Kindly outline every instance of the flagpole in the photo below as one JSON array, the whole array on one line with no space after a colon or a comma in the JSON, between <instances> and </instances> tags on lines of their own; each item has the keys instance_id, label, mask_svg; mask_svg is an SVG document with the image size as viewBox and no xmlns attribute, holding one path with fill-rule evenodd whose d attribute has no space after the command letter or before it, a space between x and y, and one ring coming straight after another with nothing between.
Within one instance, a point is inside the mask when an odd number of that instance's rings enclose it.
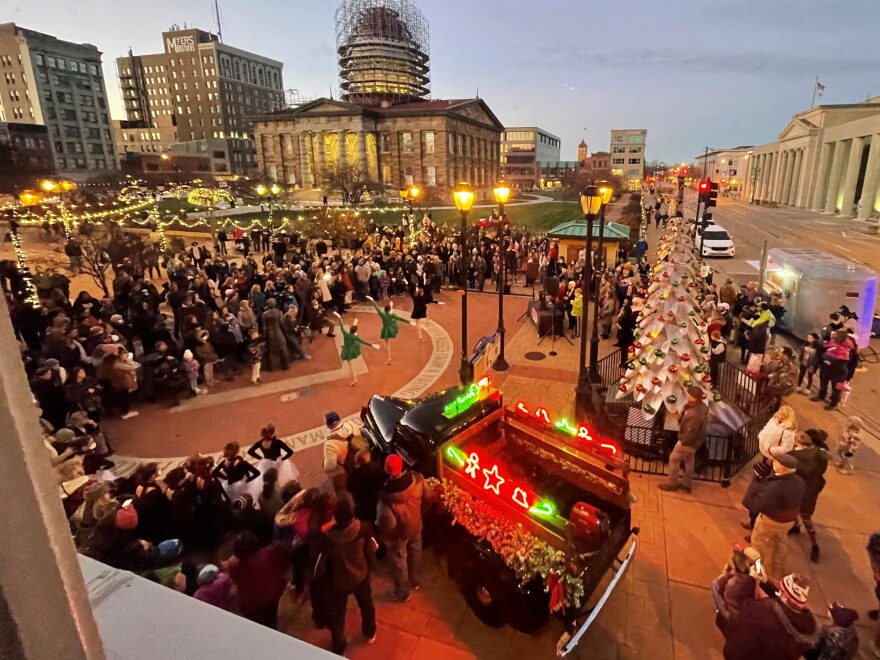
<instances>
[{"instance_id":1,"label":"flagpole","mask_svg":"<svg viewBox=\"0 0 880 660\"><path fill-rule=\"evenodd\" d=\"M811 104L811 109L813 108L815 104L815 100L817 89L818 89L819 79L818 75L817 74L813 90L813 92Z\"/></svg>"}]
</instances>

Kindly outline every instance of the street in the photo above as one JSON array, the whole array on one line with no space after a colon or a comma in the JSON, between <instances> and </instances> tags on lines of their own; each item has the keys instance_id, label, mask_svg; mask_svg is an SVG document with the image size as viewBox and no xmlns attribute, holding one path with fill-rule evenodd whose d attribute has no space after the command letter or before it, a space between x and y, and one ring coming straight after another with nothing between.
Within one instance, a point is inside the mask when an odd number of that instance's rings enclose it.
<instances>
[{"instance_id":1,"label":"street","mask_svg":"<svg viewBox=\"0 0 880 660\"><path fill-rule=\"evenodd\" d=\"M757 280L763 243L768 241L768 248L814 248L862 264L876 271L880 270L879 236L867 233L868 225L864 222L787 207L771 209L728 198L719 197L717 207L712 210L714 222L727 230L736 246L736 256L732 258L716 258L709 261L713 269L742 283L750 279ZM696 191L687 190L686 195L686 217L692 218L696 207Z\"/></svg>"}]
</instances>

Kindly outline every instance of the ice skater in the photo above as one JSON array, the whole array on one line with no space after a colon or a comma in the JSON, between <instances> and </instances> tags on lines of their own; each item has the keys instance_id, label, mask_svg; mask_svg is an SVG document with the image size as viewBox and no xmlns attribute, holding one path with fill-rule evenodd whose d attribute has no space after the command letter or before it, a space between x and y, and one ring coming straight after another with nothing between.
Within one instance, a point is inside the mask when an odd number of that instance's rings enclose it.
<instances>
[{"instance_id":1,"label":"ice skater","mask_svg":"<svg viewBox=\"0 0 880 660\"><path fill-rule=\"evenodd\" d=\"M372 303L378 314L382 322L382 328L380 337L385 343L387 350L387 364L391 364L392 360L391 340L397 337L399 331L398 322L403 322L411 325L411 321L393 313L393 302L391 301L385 306L384 311L375 301L372 297L367 296L367 300Z\"/></svg>"},{"instance_id":2,"label":"ice skater","mask_svg":"<svg viewBox=\"0 0 880 660\"><path fill-rule=\"evenodd\" d=\"M350 384L352 387L358 382L354 370L353 361L361 355L361 345L370 346L379 351L381 347L379 344L373 344L363 339L357 335L358 327L358 319L356 318L352 324L349 331L346 331L345 327L338 312L333 312L339 321L339 325L342 333L343 345L340 357L343 362L347 363L352 380Z\"/></svg>"}]
</instances>

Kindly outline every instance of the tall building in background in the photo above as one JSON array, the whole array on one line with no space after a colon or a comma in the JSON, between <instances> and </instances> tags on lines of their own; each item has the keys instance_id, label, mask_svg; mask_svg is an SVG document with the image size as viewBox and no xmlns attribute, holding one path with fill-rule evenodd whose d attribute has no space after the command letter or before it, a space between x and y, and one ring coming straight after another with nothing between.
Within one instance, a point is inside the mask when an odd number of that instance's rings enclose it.
<instances>
[{"instance_id":1,"label":"tall building in background","mask_svg":"<svg viewBox=\"0 0 880 660\"><path fill-rule=\"evenodd\" d=\"M538 127L510 127L505 129L501 143L501 162L502 174L508 182L521 189L529 189L539 185L540 168L546 164L559 162L561 145L560 138Z\"/></svg>"},{"instance_id":2,"label":"tall building in background","mask_svg":"<svg viewBox=\"0 0 880 660\"><path fill-rule=\"evenodd\" d=\"M422 13L407 0L346 0L335 12L336 42L342 99L360 105L392 105L428 99L430 90L429 69L429 26Z\"/></svg>"},{"instance_id":3,"label":"tall building in background","mask_svg":"<svg viewBox=\"0 0 880 660\"><path fill-rule=\"evenodd\" d=\"M101 62L101 53L94 45L69 42L7 22L0 25L0 120L14 123L43 125L47 127L50 145L58 172L72 175L115 169L116 163Z\"/></svg>"},{"instance_id":4,"label":"tall building in background","mask_svg":"<svg viewBox=\"0 0 880 660\"><path fill-rule=\"evenodd\" d=\"M117 70L127 117L115 126L117 149L123 158L136 158L138 153L166 153L173 164L175 153L210 157L213 173L251 174L256 166L253 117L280 109L284 106L282 63L220 42L216 35L201 30L173 28L162 34L164 53L117 58Z\"/></svg>"},{"instance_id":5,"label":"tall building in background","mask_svg":"<svg viewBox=\"0 0 880 660\"><path fill-rule=\"evenodd\" d=\"M632 190L639 190L644 177L646 142L647 129L642 129L611 130L611 142L610 146L611 158L611 171L612 175L623 177L626 181L628 188Z\"/></svg>"}]
</instances>

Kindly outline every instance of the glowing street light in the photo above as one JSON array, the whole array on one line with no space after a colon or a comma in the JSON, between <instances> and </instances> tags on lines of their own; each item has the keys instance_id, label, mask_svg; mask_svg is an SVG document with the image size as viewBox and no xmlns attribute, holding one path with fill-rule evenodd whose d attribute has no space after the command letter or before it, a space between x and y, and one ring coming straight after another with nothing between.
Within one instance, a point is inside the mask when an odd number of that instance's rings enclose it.
<instances>
[{"instance_id":1,"label":"glowing street light","mask_svg":"<svg viewBox=\"0 0 880 660\"><path fill-rule=\"evenodd\" d=\"M461 182L455 186L452 192L454 203L460 214L461 222L461 234L460 243L462 256L460 278L462 289L461 359L459 372L460 380L463 385L469 384L472 380L471 366L468 357L467 322L468 301L467 274L469 266L469 254L467 242L467 235L468 231L467 218L475 200L475 189L468 182Z\"/></svg>"},{"instance_id":2,"label":"glowing street light","mask_svg":"<svg viewBox=\"0 0 880 660\"><path fill-rule=\"evenodd\" d=\"M499 221L498 244L499 261L498 282L498 323L497 330L500 340L500 352L492 367L495 371L506 371L510 365L506 362L505 355L504 299L506 284L507 247L505 243L504 231L505 223L505 205L510 198L511 188L506 181L502 180L497 182L493 188L493 193L495 200L499 207Z\"/></svg>"}]
</instances>

